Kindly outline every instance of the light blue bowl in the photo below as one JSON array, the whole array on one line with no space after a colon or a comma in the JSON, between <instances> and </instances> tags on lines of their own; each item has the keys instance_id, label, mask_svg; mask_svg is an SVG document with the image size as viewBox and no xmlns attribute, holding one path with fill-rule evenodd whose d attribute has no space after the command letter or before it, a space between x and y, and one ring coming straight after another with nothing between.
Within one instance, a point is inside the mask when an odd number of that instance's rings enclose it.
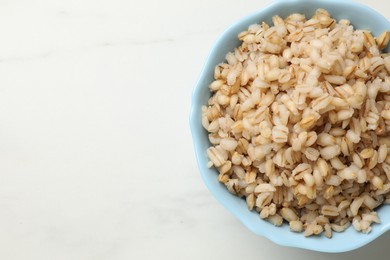
<instances>
[{"instance_id":1,"label":"light blue bowl","mask_svg":"<svg viewBox=\"0 0 390 260\"><path fill-rule=\"evenodd\" d=\"M349 1L333 0L279 0L265 8L243 18L231 26L221 35L212 48L200 77L193 91L192 104L190 115L190 123L197 162L202 177L206 185L214 196L251 231L267 238L280 245L324 252L344 252L356 249L369 243L390 229L390 206L382 206L378 211L382 223L374 225L371 233L367 234L358 233L352 228L348 228L344 233L334 233L333 239L328 239L323 236L306 238L301 234L290 232L288 226L276 227L261 219L257 213L248 211L245 201L229 193L223 184L217 182L217 170L207 168L208 159L205 151L210 145L206 131L202 128L201 119L201 106L206 105L210 95L208 86L213 80L214 67L224 60L226 53L233 50L240 45L237 35L251 24L263 21L271 23L271 17L277 14L283 17L296 12L305 14L309 18L317 8L323 8L329 11L331 15L337 19L349 19L355 28L371 30L375 36L390 29L390 24L388 20L375 11L363 5Z\"/></svg>"}]
</instances>

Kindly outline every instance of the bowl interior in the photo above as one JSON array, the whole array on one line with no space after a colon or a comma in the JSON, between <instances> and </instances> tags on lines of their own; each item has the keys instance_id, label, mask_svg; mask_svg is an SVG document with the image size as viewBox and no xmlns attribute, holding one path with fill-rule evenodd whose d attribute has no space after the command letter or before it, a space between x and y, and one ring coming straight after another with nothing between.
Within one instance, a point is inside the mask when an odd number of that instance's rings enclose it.
<instances>
[{"instance_id":1,"label":"bowl interior","mask_svg":"<svg viewBox=\"0 0 390 260\"><path fill-rule=\"evenodd\" d=\"M334 233L333 239L328 239L323 236L317 237L304 238L303 234L297 234L289 231L287 225L280 227L275 227L267 222L260 219L257 213L248 211L245 201L229 193L225 187L217 181L217 170L207 168L207 159L206 151L210 144L206 133L201 124L201 106L206 104L210 94L208 86L213 80L214 67L224 60L226 53L233 50L240 45L237 35L251 24L265 21L270 24L272 16L277 15L284 17L296 12L304 14L309 18L319 8L325 8L335 19L349 19L356 29L368 29L376 36L382 32L390 29L390 22L374 10L362 5L348 1L329 0L325 1L317 0L287 0L285 1L277 1L271 5L242 19L234 24L223 33L212 48L198 82L194 89L191 110L190 123L198 166L203 180L214 196L247 227L256 234L264 236L281 245L296 247L325 252L342 252L355 249L368 243L378 237L390 228L390 207L382 206L378 211L382 224L374 225L371 233L366 235L356 232L352 227L341 233Z\"/></svg>"}]
</instances>

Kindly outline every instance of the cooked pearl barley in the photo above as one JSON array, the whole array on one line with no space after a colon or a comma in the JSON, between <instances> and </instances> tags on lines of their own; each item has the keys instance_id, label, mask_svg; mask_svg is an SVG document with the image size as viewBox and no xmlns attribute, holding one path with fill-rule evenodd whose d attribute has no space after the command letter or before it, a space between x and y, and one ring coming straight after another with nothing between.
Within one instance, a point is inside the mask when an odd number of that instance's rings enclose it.
<instances>
[{"instance_id":1,"label":"cooked pearl barley","mask_svg":"<svg viewBox=\"0 0 390 260\"><path fill-rule=\"evenodd\" d=\"M303 230L303 223L301 221L293 220L294 221L290 221L289 224L290 230L294 232L302 232Z\"/></svg>"},{"instance_id":2,"label":"cooked pearl barley","mask_svg":"<svg viewBox=\"0 0 390 260\"><path fill-rule=\"evenodd\" d=\"M307 158L312 161L316 161L318 159L319 155L319 151L313 148L309 147L310 148L306 148L304 153Z\"/></svg>"},{"instance_id":3,"label":"cooked pearl barley","mask_svg":"<svg viewBox=\"0 0 390 260\"><path fill-rule=\"evenodd\" d=\"M321 156L326 160L329 160L335 157L340 154L341 150L340 151L340 146L336 145L332 145L334 146L328 146L324 148L323 147L320 151Z\"/></svg>"},{"instance_id":4,"label":"cooked pearl barley","mask_svg":"<svg viewBox=\"0 0 390 260\"><path fill-rule=\"evenodd\" d=\"M272 140L277 143L283 143L287 142L288 138L288 133L289 131L287 127L282 125L276 125L272 130Z\"/></svg>"},{"instance_id":5,"label":"cooked pearl barley","mask_svg":"<svg viewBox=\"0 0 390 260\"><path fill-rule=\"evenodd\" d=\"M390 31L375 37L369 31L355 30L348 20L340 20L338 24L325 10L319 8L309 21L302 14L293 14L284 19L278 16L273 17L274 27L265 23L252 25L239 35L242 45L226 55L226 61L216 66L214 72L215 80L208 86L213 95L202 109L201 123L208 132L211 146L207 151L210 167L214 166L219 172L218 179L232 193L245 199L249 210L254 210L264 219L277 226L283 225L283 220L288 222L292 232L304 232L305 236L324 234L328 238L332 238L332 232L342 232L352 224L356 230L366 233L372 230L371 224L381 222L374 210L383 203L390 203L390 139L390 55L379 51L385 49L390 40Z\"/></svg>"},{"instance_id":6,"label":"cooked pearl barley","mask_svg":"<svg viewBox=\"0 0 390 260\"><path fill-rule=\"evenodd\" d=\"M265 183L261 184L260 184L255 188L254 193L257 194L267 192L275 192L276 190L274 186L273 188L273 185Z\"/></svg>"},{"instance_id":7,"label":"cooked pearl barley","mask_svg":"<svg viewBox=\"0 0 390 260\"><path fill-rule=\"evenodd\" d=\"M358 211L363 203L364 202L364 198L360 197L359 197L355 199L354 199L350 206L350 209L353 216L356 216L358 212Z\"/></svg>"},{"instance_id":8,"label":"cooked pearl barley","mask_svg":"<svg viewBox=\"0 0 390 260\"><path fill-rule=\"evenodd\" d=\"M224 138L226 139L222 139L220 143L220 146L227 151L234 151L236 148L238 144L238 143L235 139L231 138Z\"/></svg>"},{"instance_id":9,"label":"cooked pearl barley","mask_svg":"<svg viewBox=\"0 0 390 260\"><path fill-rule=\"evenodd\" d=\"M287 221L289 222L298 220L298 217L292 209L288 208L282 208L280 212L281 212L282 217Z\"/></svg>"},{"instance_id":10,"label":"cooked pearl barley","mask_svg":"<svg viewBox=\"0 0 390 260\"><path fill-rule=\"evenodd\" d=\"M336 142L336 140L334 136L327 133L320 133L322 134L318 135L317 144L321 146L325 146L334 145Z\"/></svg>"},{"instance_id":11,"label":"cooked pearl barley","mask_svg":"<svg viewBox=\"0 0 390 260\"><path fill-rule=\"evenodd\" d=\"M386 158L388 153L388 149L386 144L384 144L380 146L378 150L378 163L382 163L384 162Z\"/></svg>"},{"instance_id":12,"label":"cooked pearl barley","mask_svg":"<svg viewBox=\"0 0 390 260\"><path fill-rule=\"evenodd\" d=\"M274 215L269 216L267 220L272 224L276 226L281 226L283 222L283 218L280 215L276 214Z\"/></svg>"},{"instance_id":13,"label":"cooked pearl barley","mask_svg":"<svg viewBox=\"0 0 390 260\"><path fill-rule=\"evenodd\" d=\"M321 210L321 213L326 216L338 216L339 214L338 208L336 206L328 205L324 205Z\"/></svg>"},{"instance_id":14,"label":"cooked pearl barley","mask_svg":"<svg viewBox=\"0 0 390 260\"><path fill-rule=\"evenodd\" d=\"M207 152L208 156L213 164L217 167L221 166L225 161L223 157L217 149L213 147L212 147L207 150Z\"/></svg>"},{"instance_id":15,"label":"cooked pearl barley","mask_svg":"<svg viewBox=\"0 0 390 260\"><path fill-rule=\"evenodd\" d=\"M346 134L346 136L348 139L349 140L353 143L359 143L361 138L360 139L360 135L357 133L351 130L348 130Z\"/></svg>"}]
</instances>

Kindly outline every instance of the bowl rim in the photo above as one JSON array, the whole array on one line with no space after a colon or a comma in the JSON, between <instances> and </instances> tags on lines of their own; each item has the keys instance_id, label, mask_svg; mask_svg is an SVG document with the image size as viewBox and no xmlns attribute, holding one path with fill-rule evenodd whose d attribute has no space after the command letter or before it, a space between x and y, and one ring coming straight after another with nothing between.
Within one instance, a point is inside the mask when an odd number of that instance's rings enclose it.
<instances>
[{"instance_id":1,"label":"bowl rim","mask_svg":"<svg viewBox=\"0 0 390 260\"><path fill-rule=\"evenodd\" d=\"M198 117L196 119L196 110L201 108L195 105L198 98L199 92L203 86L202 83L206 76L206 70L212 66L212 56L218 46L222 44L222 40L230 34L239 25L252 18L264 16L271 9L279 5L282 5L286 3L297 2L319 3L322 0L273 0L275 1L258 10L240 18L227 27L217 38L214 42L207 56L197 81L192 90L191 103L189 121L197 165L202 179L208 189L216 199L248 229L257 235L262 236L270 240L279 245L304 249L314 251L329 253L341 253L357 249L368 244L390 230L390 223L380 223L384 227L374 236L368 236L366 239L356 243L345 243L344 245L334 248L314 246L312 245L309 246L305 243L298 243L283 238L271 233L263 233L256 229L237 212L230 203L225 200L223 195L218 194L206 179L205 174L200 167L202 162L201 155L203 152L198 145L201 138L199 134L195 129L197 125L201 124ZM350 0L347 0L343 2L357 7L363 9L371 15L374 15L388 23L390 22L382 15L370 7ZM326 4L340 4L340 0L327 0Z\"/></svg>"}]
</instances>

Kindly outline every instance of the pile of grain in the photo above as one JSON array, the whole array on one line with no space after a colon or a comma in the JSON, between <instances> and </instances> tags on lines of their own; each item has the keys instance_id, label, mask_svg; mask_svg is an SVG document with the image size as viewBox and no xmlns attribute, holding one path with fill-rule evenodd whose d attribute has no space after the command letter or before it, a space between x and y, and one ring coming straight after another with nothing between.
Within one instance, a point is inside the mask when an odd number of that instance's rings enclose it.
<instances>
[{"instance_id":1,"label":"pile of grain","mask_svg":"<svg viewBox=\"0 0 390 260\"><path fill-rule=\"evenodd\" d=\"M243 44L226 55L226 62L215 67L215 80L209 85L212 95L207 106L203 107L202 124L209 133L209 139L212 145L207 151L211 166L218 168L220 182L224 183L230 192L246 199L249 210L256 210L260 216L275 225L282 225L284 219L288 222L292 231L299 232L304 231L305 236L324 234L328 237L332 237L332 231L341 232L351 224L357 231L370 232L372 223L381 222L373 209L390 200L390 86L390 56L380 52L389 44L390 32L385 32L375 39L369 31L355 30L347 19L337 22L325 10L319 9L309 21L302 14L292 14L284 20L278 16L273 17L273 27L265 23L252 25L238 36Z\"/></svg>"}]
</instances>

